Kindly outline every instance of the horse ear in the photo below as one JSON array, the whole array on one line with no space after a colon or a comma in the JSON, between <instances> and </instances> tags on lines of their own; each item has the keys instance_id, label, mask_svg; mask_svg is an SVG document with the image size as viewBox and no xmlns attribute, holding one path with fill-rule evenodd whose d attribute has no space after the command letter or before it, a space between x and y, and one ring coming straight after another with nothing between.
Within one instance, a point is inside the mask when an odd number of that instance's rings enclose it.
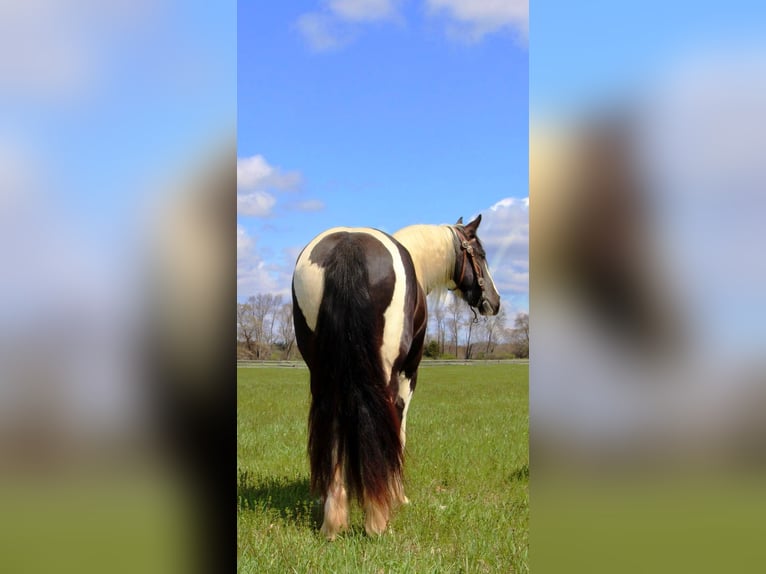
<instances>
[{"instance_id":1,"label":"horse ear","mask_svg":"<svg viewBox=\"0 0 766 574\"><path fill-rule=\"evenodd\" d=\"M478 228L482 217L480 213L476 218L465 226L466 231L469 233L469 236L475 236L476 231Z\"/></svg>"},{"instance_id":2,"label":"horse ear","mask_svg":"<svg viewBox=\"0 0 766 574\"><path fill-rule=\"evenodd\" d=\"M461 216L456 223L456 225L461 225L463 224L463 220L462 216Z\"/></svg>"}]
</instances>

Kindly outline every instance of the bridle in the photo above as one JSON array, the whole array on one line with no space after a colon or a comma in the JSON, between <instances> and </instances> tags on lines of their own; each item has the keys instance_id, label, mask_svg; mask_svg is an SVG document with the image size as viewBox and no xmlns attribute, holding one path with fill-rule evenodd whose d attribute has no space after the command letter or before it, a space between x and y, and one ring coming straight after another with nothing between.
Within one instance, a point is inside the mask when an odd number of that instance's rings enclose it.
<instances>
[{"instance_id":1,"label":"bridle","mask_svg":"<svg viewBox=\"0 0 766 574\"><path fill-rule=\"evenodd\" d=\"M477 282L481 291L481 295L477 307L481 309L485 304L489 304L486 295L486 282L479 264L477 261L472 242L476 240L469 239L465 233L463 226L451 226L460 245L460 249L462 253L459 278L456 282L457 289L461 285L465 275L466 266L469 262L473 269ZM471 306L475 316L477 315Z\"/></svg>"}]
</instances>

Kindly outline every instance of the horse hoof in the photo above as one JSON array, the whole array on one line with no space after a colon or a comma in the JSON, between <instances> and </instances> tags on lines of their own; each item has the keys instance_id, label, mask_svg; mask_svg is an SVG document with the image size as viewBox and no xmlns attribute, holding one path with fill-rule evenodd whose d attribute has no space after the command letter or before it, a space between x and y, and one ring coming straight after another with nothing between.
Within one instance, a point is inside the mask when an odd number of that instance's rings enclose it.
<instances>
[{"instance_id":1,"label":"horse hoof","mask_svg":"<svg viewBox=\"0 0 766 574\"><path fill-rule=\"evenodd\" d=\"M342 532L348 530L348 524L347 519L339 523L329 523L325 520L322 525L320 529L320 533L326 538L326 540L331 542L335 540L337 535Z\"/></svg>"},{"instance_id":2,"label":"horse hoof","mask_svg":"<svg viewBox=\"0 0 766 574\"><path fill-rule=\"evenodd\" d=\"M325 537L328 542L331 542L335 540L338 533L340 529L335 529L327 528L323 525L321 529L320 528L320 533Z\"/></svg>"},{"instance_id":3,"label":"horse hoof","mask_svg":"<svg viewBox=\"0 0 766 574\"><path fill-rule=\"evenodd\" d=\"M381 525L369 525L365 524L365 530L368 536L372 537L381 535L385 532L387 525L379 526Z\"/></svg>"}]
</instances>

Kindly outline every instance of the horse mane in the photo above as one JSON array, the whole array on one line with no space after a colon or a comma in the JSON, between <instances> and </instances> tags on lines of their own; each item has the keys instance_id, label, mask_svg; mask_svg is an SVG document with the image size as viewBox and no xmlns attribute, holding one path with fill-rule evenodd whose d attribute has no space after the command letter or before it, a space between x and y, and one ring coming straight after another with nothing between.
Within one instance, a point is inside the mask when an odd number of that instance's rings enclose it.
<instances>
[{"instance_id":1,"label":"horse mane","mask_svg":"<svg viewBox=\"0 0 766 574\"><path fill-rule=\"evenodd\" d=\"M393 234L394 238L402 244L409 252L413 260L418 281L426 294L445 286L451 282L456 262L454 233L449 225L427 225L419 224L406 227Z\"/></svg>"}]
</instances>

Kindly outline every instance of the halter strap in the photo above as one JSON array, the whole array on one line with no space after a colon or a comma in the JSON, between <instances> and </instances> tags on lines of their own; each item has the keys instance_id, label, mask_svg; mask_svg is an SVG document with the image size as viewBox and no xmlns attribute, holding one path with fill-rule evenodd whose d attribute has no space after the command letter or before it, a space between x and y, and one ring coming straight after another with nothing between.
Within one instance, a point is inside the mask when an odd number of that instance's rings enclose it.
<instances>
[{"instance_id":1,"label":"halter strap","mask_svg":"<svg viewBox=\"0 0 766 574\"><path fill-rule=\"evenodd\" d=\"M473 246L470 244L471 240L465 234L462 226L453 226L452 228L455 233L457 238L460 243L460 248L463 255L460 274L457 284L459 287L463 280L465 273L466 262L470 261L472 267L481 291L481 301L485 300L485 282L483 274L474 254Z\"/></svg>"}]
</instances>

